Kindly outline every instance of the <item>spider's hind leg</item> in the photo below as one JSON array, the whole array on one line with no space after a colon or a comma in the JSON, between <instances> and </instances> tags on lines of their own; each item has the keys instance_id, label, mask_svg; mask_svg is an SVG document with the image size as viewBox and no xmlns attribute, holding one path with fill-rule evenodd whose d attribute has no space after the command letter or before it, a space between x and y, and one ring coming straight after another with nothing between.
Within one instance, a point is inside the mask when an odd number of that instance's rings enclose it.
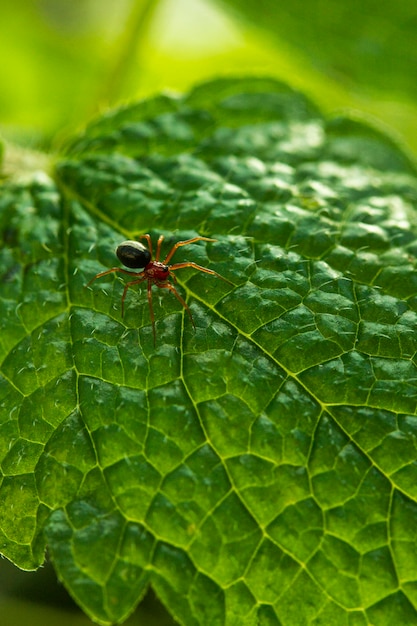
<instances>
[{"instance_id":1,"label":"spider's hind leg","mask_svg":"<svg viewBox=\"0 0 417 626\"><path fill-rule=\"evenodd\" d=\"M103 277L112 273L116 273L119 272L132 276L137 276L138 273L136 272L129 271L119 267L115 267L110 269L103 272L101 272L95 275L85 286L85 287L89 287L96 279Z\"/></svg>"},{"instance_id":2,"label":"spider's hind leg","mask_svg":"<svg viewBox=\"0 0 417 626\"><path fill-rule=\"evenodd\" d=\"M121 300L121 313L122 319L124 316L124 304L128 289L132 286L136 284L140 284L142 282L146 279L146 276L140 276L140 278L135 279L137 280L130 281L125 284ZM139 274L131 272L130 275L134 275L136 276Z\"/></svg>"}]
</instances>

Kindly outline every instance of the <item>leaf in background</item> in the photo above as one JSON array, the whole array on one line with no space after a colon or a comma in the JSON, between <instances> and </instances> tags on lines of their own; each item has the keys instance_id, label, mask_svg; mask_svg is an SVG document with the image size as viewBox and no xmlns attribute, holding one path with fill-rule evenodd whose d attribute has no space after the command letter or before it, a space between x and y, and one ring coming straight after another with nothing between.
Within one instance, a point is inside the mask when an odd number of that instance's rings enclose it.
<instances>
[{"instance_id":1,"label":"leaf in background","mask_svg":"<svg viewBox=\"0 0 417 626\"><path fill-rule=\"evenodd\" d=\"M273 38L282 37L303 50L322 71L352 85L361 85L365 92L370 88L386 92L407 94L413 100L416 94L415 68L417 61L417 54L415 45L417 10L415 2L404 0L394 3L385 0L376 4L371 0L348 0L342 3L335 0L306 2L296 0L290 4L271 0L233 0L226 2L218 0L226 9L232 6L253 23L268 31Z\"/></svg>"},{"instance_id":2,"label":"leaf in background","mask_svg":"<svg viewBox=\"0 0 417 626\"><path fill-rule=\"evenodd\" d=\"M362 111L382 121L399 134L403 143L416 152L417 144L416 124L416 90L415 69L417 61L415 42L417 34L417 4L412 0L402 0L394 3L386 1L376 3L371 0L346 0L342 2L335 0L305 2L298 0L290 3L273 0L215 0L226 11L232 11L232 17L243 19L251 29L255 26L266 45L273 43L282 61L289 63L294 59L294 67L286 69L276 60L273 67L279 66L278 77L311 94L324 110L332 114L336 110L351 108Z\"/></svg>"},{"instance_id":3,"label":"leaf in background","mask_svg":"<svg viewBox=\"0 0 417 626\"><path fill-rule=\"evenodd\" d=\"M325 121L307 100L275 81L250 79L211 81L182 98L162 96L109 113L90 125L57 163L57 185L40 174L29 184L4 184L0 197L1 257L1 471L0 543L2 553L22 568L35 568L42 562L46 539L60 578L87 613L102 624L123 621L150 585L179 622L188 625L403 624L416 622L416 436L417 372L415 363L417 312L415 267L417 178L397 146L370 128L348 120ZM187 298L196 323L196 333L176 298L154 287L157 343L154 348L145 289L129 289L124 320L119 307L124 281L112 274L84 288L93 275L115 265L114 248L123 238L133 239L146 232L165 235L164 251L175 242L198 234L218 239L179 249L174 260L191 260L218 271L236 286L188 269L178 273L178 287Z\"/></svg>"}]
</instances>

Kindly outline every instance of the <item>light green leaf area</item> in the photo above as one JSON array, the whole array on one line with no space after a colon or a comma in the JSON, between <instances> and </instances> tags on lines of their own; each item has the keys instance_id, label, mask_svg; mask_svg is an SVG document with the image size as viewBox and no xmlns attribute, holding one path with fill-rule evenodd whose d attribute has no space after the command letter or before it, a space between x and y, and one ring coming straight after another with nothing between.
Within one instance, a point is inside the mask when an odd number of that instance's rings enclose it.
<instances>
[{"instance_id":1,"label":"light green leaf area","mask_svg":"<svg viewBox=\"0 0 417 626\"><path fill-rule=\"evenodd\" d=\"M374 626L417 623L417 337L416 218L417 178L399 149L389 139L362 124L340 119L327 122L305 98L273 80L211 81L182 98L163 96L109 113L92 123L57 162L55 182L40 174L27 183L3 184L0 196L1 266L0 363L1 552L23 569L41 565L48 544L59 577L89 616L104 624L124 621L150 584L178 622L187 626ZM164 235L163 258L174 243L200 235L217 240L179 247L170 263L193 262L219 273L233 284L189 267L178 270L176 287L189 305L196 326L169 290L152 287L157 336L154 344L145 285L129 288L121 317L121 296L128 277L113 272L85 286L98 273L120 265L113 250L124 239L136 239L143 234Z\"/></svg>"}]
</instances>

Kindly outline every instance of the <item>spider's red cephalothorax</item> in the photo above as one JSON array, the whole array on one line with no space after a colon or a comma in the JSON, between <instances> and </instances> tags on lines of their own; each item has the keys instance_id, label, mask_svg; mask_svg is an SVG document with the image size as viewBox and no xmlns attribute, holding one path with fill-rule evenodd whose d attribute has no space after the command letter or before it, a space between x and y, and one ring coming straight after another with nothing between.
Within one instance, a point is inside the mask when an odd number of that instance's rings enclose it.
<instances>
[{"instance_id":1,"label":"spider's red cephalothorax","mask_svg":"<svg viewBox=\"0 0 417 626\"><path fill-rule=\"evenodd\" d=\"M152 260L152 242L149 234L144 234L139 239L146 239L149 248L137 241L124 241L116 248L116 254L123 265L131 269L142 269L142 272L135 272L115 267L98 274L89 281L88 286L95 280L111 273L121 272L134 278L126 283L122 296L122 318L124 314L124 303L129 287L147 281L147 293L154 339L154 344L156 340L155 321L152 302L152 285L170 290L186 310L194 327L194 321L190 309L175 287L169 280L171 276L176 281L175 275L171 273L182 268L190 267L215 276L232 285L229 281L216 272L192 262L186 262L167 265L178 248L199 241L215 242L215 239L198 236L188 240L177 242L171 249L163 261L159 260L161 251L161 247L164 236L158 237L155 260Z\"/></svg>"}]
</instances>

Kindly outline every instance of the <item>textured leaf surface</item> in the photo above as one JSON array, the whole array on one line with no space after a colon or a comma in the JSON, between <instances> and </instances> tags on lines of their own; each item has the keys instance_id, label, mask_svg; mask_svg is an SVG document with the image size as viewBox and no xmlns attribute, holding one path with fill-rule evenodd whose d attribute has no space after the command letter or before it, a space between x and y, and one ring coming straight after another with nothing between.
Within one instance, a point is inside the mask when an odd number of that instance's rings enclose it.
<instances>
[{"instance_id":1,"label":"textured leaf surface","mask_svg":"<svg viewBox=\"0 0 417 626\"><path fill-rule=\"evenodd\" d=\"M415 273L417 179L404 157L387 139L365 126L342 119L327 124L311 104L275 81L251 80L210 82L181 99L164 96L108 114L92 124L57 163L57 184L40 174L28 183L3 185L0 196L1 256L0 407L1 484L0 551L22 568L37 568L48 544L60 578L87 613L104 624L124 620L150 584L180 624L270 626L411 624L417 620L417 570L416 527L417 281ZM125 318L120 317L124 279L111 274L84 288L93 275L115 265L114 248L122 239L134 239L146 232L165 235L164 252L176 241L199 235L216 238L216 243L199 243L177 250L175 261L191 260L219 272L235 286L188 268L178 273L178 286L192 309L196 331L179 303L167 292L153 288L158 340L154 348L145 288L128 291Z\"/></svg>"}]
</instances>

